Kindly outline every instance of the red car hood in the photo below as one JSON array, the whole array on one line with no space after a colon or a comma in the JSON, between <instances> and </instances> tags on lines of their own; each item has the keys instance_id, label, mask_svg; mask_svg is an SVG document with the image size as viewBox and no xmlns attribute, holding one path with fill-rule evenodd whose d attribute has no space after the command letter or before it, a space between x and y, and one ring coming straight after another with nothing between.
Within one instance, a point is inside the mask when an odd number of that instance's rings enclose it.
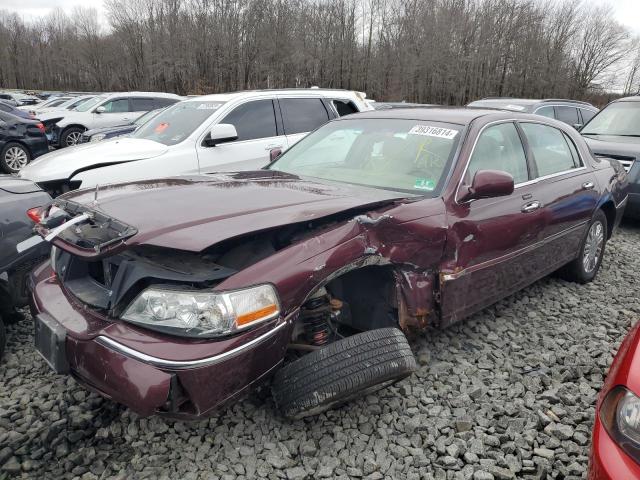
<instances>
[{"instance_id":1,"label":"red car hood","mask_svg":"<svg viewBox=\"0 0 640 480\"><path fill-rule=\"evenodd\" d=\"M401 193L369 188L318 183L302 179L296 176L273 171L254 171L209 176L187 177L144 181L108 186L95 190L83 190L66 194L62 198L83 204L135 228L139 232L127 240L127 245L150 245L198 252L221 241L249 233L300 222L310 221L348 210L380 206L408 196Z\"/></svg>"}]
</instances>

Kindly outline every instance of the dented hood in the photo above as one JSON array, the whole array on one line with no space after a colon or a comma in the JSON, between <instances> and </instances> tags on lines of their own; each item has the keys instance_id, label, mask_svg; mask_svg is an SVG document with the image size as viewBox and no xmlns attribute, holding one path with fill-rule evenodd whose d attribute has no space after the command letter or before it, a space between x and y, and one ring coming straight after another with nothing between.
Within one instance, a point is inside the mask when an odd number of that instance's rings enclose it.
<instances>
[{"instance_id":1,"label":"dented hood","mask_svg":"<svg viewBox=\"0 0 640 480\"><path fill-rule=\"evenodd\" d=\"M100 165L113 164L147 159L161 155L167 151L168 147L153 140L128 138L117 138L115 139L77 145L71 148L63 148L47 154L32 162L22 169L19 176L36 182L43 182L69 179L77 172L93 168Z\"/></svg>"},{"instance_id":2,"label":"dented hood","mask_svg":"<svg viewBox=\"0 0 640 480\"><path fill-rule=\"evenodd\" d=\"M86 205L137 229L137 234L126 241L127 245L150 245L198 252L221 241L250 233L290 224L313 220L349 210L380 206L411 195L371 188L318 183L280 172L256 171L193 177L183 177L135 182L104 187L97 192L97 205L94 201L96 194L95 189L78 191L66 194L62 198Z\"/></svg>"}]
</instances>

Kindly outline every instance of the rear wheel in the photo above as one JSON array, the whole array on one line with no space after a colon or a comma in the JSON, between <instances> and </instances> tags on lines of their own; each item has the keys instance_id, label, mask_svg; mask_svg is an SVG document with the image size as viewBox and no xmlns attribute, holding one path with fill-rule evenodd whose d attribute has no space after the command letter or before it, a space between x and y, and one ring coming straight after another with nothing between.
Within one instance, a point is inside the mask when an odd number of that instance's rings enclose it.
<instances>
[{"instance_id":1,"label":"rear wheel","mask_svg":"<svg viewBox=\"0 0 640 480\"><path fill-rule=\"evenodd\" d=\"M569 281L580 283L587 283L593 280L597 274L600 268L605 249L607 234L607 218L603 211L599 209L594 215L590 223L585 237L582 244L578 258L573 261L561 269L559 273L561 277Z\"/></svg>"},{"instance_id":2,"label":"rear wheel","mask_svg":"<svg viewBox=\"0 0 640 480\"><path fill-rule=\"evenodd\" d=\"M60 147L65 148L63 147L73 146L82 143L82 136L84 129L77 127L70 127L63 131L60 137Z\"/></svg>"},{"instance_id":3,"label":"rear wheel","mask_svg":"<svg viewBox=\"0 0 640 480\"><path fill-rule=\"evenodd\" d=\"M384 328L361 333L330 344L303 357L285 366L277 372L272 385L272 391L277 405L285 416L296 419L318 414L356 398L384 388L408 376L416 370L416 361L404 334L396 328Z\"/></svg>"},{"instance_id":4,"label":"rear wheel","mask_svg":"<svg viewBox=\"0 0 640 480\"><path fill-rule=\"evenodd\" d=\"M5 173L13 174L18 172L27 165L31 158L29 151L21 144L14 142L10 142L5 145L0 154L0 166Z\"/></svg>"}]
</instances>

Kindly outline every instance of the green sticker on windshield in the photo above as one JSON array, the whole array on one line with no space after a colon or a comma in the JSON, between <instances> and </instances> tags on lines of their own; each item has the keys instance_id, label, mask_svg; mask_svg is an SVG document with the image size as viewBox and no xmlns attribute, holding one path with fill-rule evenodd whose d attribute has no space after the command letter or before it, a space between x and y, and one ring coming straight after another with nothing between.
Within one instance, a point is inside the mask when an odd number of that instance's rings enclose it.
<instances>
[{"instance_id":1,"label":"green sticker on windshield","mask_svg":"<svg viewBox=\"0 0 640 480\"><path fill-rule=\"evenodd\" d=\"M433 180L425 178L417 178L415 182L414 187L416 189L429 191L433 191L435 188L435 183Z\"/></svg>"}]
</instances>

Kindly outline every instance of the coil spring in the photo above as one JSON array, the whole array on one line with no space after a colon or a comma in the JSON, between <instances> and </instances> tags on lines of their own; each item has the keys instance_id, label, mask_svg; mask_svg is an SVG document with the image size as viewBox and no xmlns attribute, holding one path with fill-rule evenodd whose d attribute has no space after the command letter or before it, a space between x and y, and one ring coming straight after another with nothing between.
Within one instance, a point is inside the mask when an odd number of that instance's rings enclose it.
<instances>
[{"instance_id":1,"label":"coil spring","mask_svg":"<svg viewBox=\"0 0 640 480\"><path fill-rule=\"evenodd\" d=\"M331 329L329 324L331 313L331 305L327 295L311 298L302 308L301 313L301 319L304 325L305 337L308 343L315 346L322 346L329 342L331 334Z\"/></svg>"}]
</instances>

